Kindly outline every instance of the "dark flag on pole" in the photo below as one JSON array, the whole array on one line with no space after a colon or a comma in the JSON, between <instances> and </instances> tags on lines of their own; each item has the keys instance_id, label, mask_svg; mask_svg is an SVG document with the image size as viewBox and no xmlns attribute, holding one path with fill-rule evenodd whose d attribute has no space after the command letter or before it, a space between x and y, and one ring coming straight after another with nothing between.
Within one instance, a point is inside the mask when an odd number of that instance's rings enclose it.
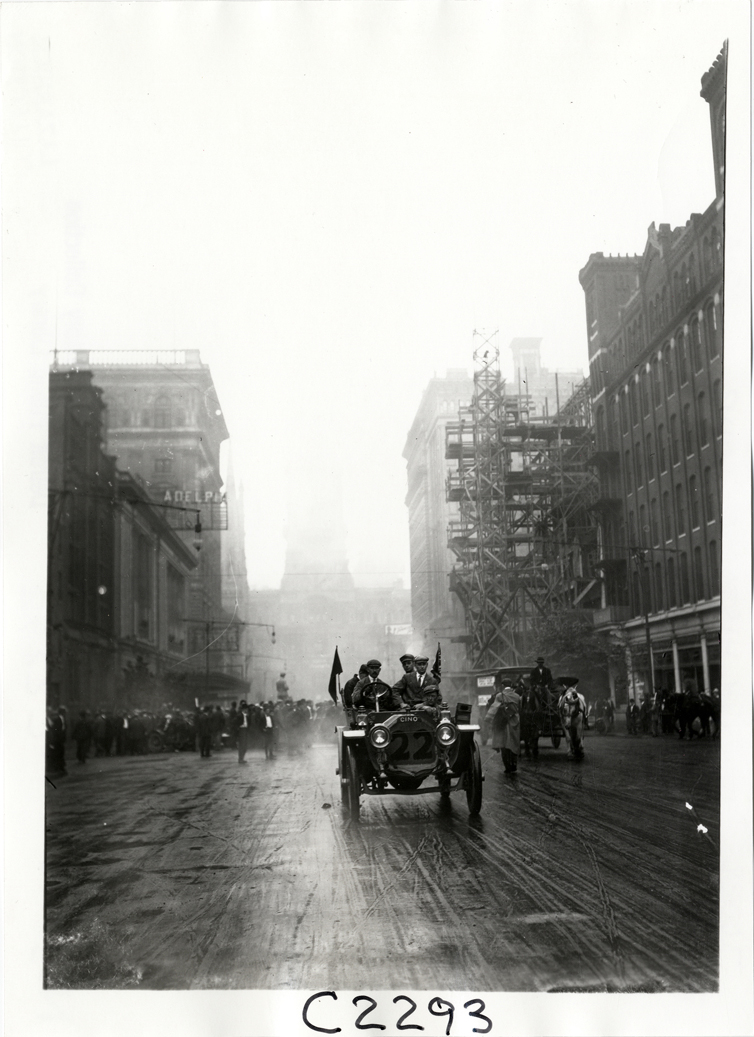
<instances>
[{"instance_id":1,"label":"dark flag on pole","mask_svg":"<svg viewBox=\"0 0 754 1037\"><path fill-rule=\"evenodd\" d=\"M441 646L439 641L438 643L437 650L434 662L431 673L439 680L441 676Z\"/></svg>"},{"instance_id":2,"label":"dark flag on pole","mask_svg":"<svg viewBox=\"0 0 754 1037\"><path fill-rule=\"evenodd\" d=\"M337 702L337 693L336 689L337 685L337 677L343 672L339 657L337 646L336 645L328 689L329 693L334 702Z\"/></svg>"}]
</instances>

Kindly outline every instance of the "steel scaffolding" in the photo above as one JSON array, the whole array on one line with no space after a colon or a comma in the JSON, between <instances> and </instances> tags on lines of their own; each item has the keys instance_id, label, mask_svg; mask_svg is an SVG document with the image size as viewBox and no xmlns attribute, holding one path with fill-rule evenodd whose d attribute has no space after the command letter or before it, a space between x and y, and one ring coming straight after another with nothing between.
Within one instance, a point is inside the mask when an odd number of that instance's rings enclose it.
<instances>
[{"instance_id":1,"label":"steel scaffolding","mask_svg":"<svg viewBox=\"0 0 754 1037\"><path fill-rule=\"evenodd\" d=\"M585 380L553 417L534 415L530 395L509 392L500 373L495 335L474 334L482 339L475 351L474 391L470 405L460 409L458 421L449 423L446 430L446 459L454 463L446 483L447 499L459 507L448 528L448 543L456 558L449 585L463 605L466 617L468 663L473 670L528 663L536 646L536 624L551 611L599 605L597 529L591 508L596 495L596 477L588 467L593 448L589 384Z\"/></svg>"}]
</instances>

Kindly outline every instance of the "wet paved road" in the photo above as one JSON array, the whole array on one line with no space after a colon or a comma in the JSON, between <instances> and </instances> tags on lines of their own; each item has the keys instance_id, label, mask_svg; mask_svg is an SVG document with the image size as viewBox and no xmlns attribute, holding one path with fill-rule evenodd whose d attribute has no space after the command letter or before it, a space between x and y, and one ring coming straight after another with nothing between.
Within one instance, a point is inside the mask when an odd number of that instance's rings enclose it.
<instances>
[{"instance_id":1,"label":"wet paved road","mask_svg":"<svg viewBox=\"0 0 754 1037\"><path fill-rule=\"evenodd\" d=\"M522 760L516 778L504 775L498 755L484 747L485 796L481 817L470 820L463 793L454 795L448 808L433 796L365 798L360 823L349 822L341 811L334 745L314 745L301 756L265 761L262 751L252 752L242 768L229 750L204 760L190 753L69 763L69 776L47 786L47 985L74 988L416 989L528 991L590 989L700 991L716 990L718 948L719 742L589 736L585 761L569 762L563 749L543 748L538 763Z\"/></svg>"}]
</instances>

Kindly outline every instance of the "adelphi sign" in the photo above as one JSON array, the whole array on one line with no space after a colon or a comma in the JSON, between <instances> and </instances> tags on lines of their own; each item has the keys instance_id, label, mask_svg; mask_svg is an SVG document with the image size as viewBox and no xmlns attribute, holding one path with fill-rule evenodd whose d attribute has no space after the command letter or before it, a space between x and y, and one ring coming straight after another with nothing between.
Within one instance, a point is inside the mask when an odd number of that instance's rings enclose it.
<instances>
[{"instance_id":1,"label":"adelphi sign","mask_svg":"<svg viewBox=\"0 0 754 1037\"><path fill-rule=\"evenodd\" d=\"M178 489L174 490L166 490L163 499L163 503L190 504L197 504L222 503L224 499L224 495L218 491L206 490L185 490Z\"/></svg>"}]
</instances>

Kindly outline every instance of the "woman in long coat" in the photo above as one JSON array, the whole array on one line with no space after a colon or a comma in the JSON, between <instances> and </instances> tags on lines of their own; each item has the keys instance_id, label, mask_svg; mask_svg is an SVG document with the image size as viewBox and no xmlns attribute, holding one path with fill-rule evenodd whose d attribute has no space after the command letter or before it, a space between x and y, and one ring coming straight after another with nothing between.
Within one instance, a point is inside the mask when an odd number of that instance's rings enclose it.
<instances>
[{"instance_id":1,"label":"woman in long coat","mask_svg":"<svg viewBox=\"0 0 754 1037\"><path fill-rule=\"evenodd\" d=\"M520 696L513 690L511 678L502 678L501 688L487 714L491 718L492 736L491 748L501 751L504 768L507 773L514 773L517 769L517 764L520 747Z\"/></svg>"}]
</instances>

